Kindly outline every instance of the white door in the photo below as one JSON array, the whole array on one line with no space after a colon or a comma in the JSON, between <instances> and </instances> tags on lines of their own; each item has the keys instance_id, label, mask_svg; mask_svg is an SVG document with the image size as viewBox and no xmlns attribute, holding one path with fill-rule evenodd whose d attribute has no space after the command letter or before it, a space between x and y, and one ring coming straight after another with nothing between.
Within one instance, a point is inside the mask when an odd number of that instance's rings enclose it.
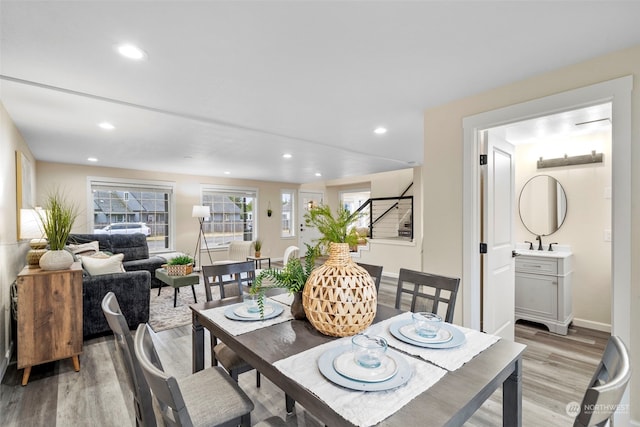
<instances>
[{"instance_id":1,"label":"white door","mask_svg":"<svg viewBox=\"0 0 640 427\"><path fill-rule=\"evenodd\" d=\"M515 282L514 265L512 254L514 247L513 229L515 198L514 157L514 146L490 130L487 145L487 163L486 174L483 180L483 239L487 246L487 253L483 256L482 309L483 331L503 337L510 340L514 339Z\"/></svg>"},{"instance_id":2,"label":"white door","mask_svg":"<svg viewBox=\"0 0 640 427\"><path fill-rule=\"evenodd\" d=\"M299 192L299 205L298 214L300 253L301 258L306 254L306 244L313 246L317 243L316 240L321 236L316 227L307 227L305 224L304 215L308 212L311 207L315 207L323 203L323 193L309 192Z\"/></svg>"}]
</instances>

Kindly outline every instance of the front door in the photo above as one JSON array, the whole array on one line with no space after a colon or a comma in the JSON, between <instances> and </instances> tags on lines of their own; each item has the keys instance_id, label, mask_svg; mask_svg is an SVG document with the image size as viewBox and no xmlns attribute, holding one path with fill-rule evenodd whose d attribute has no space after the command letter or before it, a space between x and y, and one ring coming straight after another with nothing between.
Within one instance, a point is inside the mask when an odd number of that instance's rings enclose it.
<instances>
[{"instance_id":1,"label":"front door","mask_svg":"<svg viewBox=\"0 0 640 427\"><path fill-rule=\"evenodd\" d=\"M307 227L305 223L304 216L312 207L316 207L323 203L323 193L311 192L299 192L299 198L300 204L298 209L299 215L298 219L299 227L300 257L304 256L306 253L306 244L313 246L317 243L316 240L321 236L316 227Z\"/></svg>"},{"instance_id":2,"label":"front door","mask_svg":"<svg viewBox=\"0 0 640 427\"><path fill-rule=\"evenodd\" d=\"M489 129L487 144L487 163L486 174L483 178L483 239L487 245L487 253L482 256L483 275L482 288L482 331L497 335L510 340L514 340L515 283L514 262L512 256L514 245L513 233L515 185L514 146Z\"/></svg>"}]
</instances>

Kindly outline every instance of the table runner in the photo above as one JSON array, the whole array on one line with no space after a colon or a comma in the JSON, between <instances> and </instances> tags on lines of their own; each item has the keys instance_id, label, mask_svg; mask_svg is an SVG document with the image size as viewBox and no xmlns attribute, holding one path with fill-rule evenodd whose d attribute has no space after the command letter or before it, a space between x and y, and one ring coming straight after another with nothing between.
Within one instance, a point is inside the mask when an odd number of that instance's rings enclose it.
<instances>
[{"instance_id":1,"label":"table runner","mask_svg":"<svg viewBox=\"0 0 640 427\"><path fill-rule=\"evenodd\" d=\"M255 330L292 320L292 318L290 307L280 304L275 301L271 304L283 306L283 312L278 316L274 318L264 320L248 321L233 320L226 317L224 313L230 306L224 306L201 311L201 314L208 318L227 331L231 335L235 336L250 332Z\"/></svg>"},{"instance_id":2,"label":"table runner","mask_svg":"<svg viewBox=\"0 0 640 427\"><path fill-rule=\"evenodd\" d=\"M293 302L294 295L290 293L283 293L281 294L280 294L268 297L268 298L289 306L291 306Z\"/></svg>"},{"instance_id":3,"label":"table runner","mask_svg":"<svg viewBox=\"0 0 640 427\"><path fill-rule=\"evenodd\" d=\"M413 370L413 377L404 385L388 391L367 392L350 390L334 384L326 379L319 370L317 360L324 352L334 347L350 344L352 337L346 337L310 349L303 352L275 362L274 366L284 374L312 392L344 418L357 426L368 426L376 424L393 414L413 399L436 383L445 375L446 371L437 367L410 356L397 353L407 361Z\"/></svg>"},{"instance_id":4,"label":"table runner","mask_svg":"<svg viewBox=\"0 0 640 427\"><path fill-rule=\"evenodd\" d=\"M454 371L469 361L478 354L498 341L500 337L455 325L460 330L465 334L466 342L460 346L448 349L432 349L414 346L399 340L389 333L389 326L398 321L411 320L412 312L407 312L373 325L366 332L367 334L383 336L388 342L389 346L410 354L421 358L437 365L450 371Z\"/></svg>"}]
</instances>

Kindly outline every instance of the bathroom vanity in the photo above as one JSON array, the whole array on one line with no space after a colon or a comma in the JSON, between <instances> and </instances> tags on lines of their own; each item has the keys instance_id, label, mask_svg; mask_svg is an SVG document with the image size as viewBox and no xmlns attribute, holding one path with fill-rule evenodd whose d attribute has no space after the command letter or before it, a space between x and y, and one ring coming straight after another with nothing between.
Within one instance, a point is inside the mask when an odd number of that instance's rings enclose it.
<instances>
[{"instance_id":1,"label":"bathroom vanity","mask_svg":"<svg viewBox=\"0 0 640 427\"><path fill-rule=\"evenodd\" d=\"M515 259L515 321L522 319L543 324L547 326L550 332L566 335L570 324L573 318L572 305L572 261L573 255L568 247L554 247L554 251L542 250L515 249L518 255Z\"/></svg>"}]
</instances>

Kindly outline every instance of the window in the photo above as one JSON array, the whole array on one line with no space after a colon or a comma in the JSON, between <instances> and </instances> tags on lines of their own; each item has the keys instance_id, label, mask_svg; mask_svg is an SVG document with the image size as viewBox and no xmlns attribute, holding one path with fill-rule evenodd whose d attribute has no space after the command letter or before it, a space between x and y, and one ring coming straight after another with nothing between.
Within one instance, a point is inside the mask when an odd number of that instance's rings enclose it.
<instances>
[{"instance_id":1,"label":"window","mask_svg":"<svg viewBox=\"0 0 640 427\"><path fill-rule=\"evenodd\" d=\"M281 237L295 237L295 212L294 208L295 204L294 190L282 190L281 193L282 216L281 221Z\"/></svg>"},{"instance_id":2,"label":"window","mask_svg":"<svg viewBox=\"0 0 640 427\"><path fill-rule=\"evenodd\" d=\"M90 180L90 185L93 205L91 210L95 234L125 234L142 233L146 235L150 252L160 252L172 249L170 227L172 216L172 205L173 185L166 183L152 183L126 182L118 180L102 179L98 180Z\"/></svg>"},{"instance_id":3,"label":"window","mask_svg":"<svg viewBox=\"0 0 640 427\"><path fill-rule=\"evenodd\" d=\"M353 190L340 193L341 206L346 210L352 213L354 212L364 203L370 198L370 190ZM369 209L364 209L356 224L357 227L369 227Z\"/></svg>"},{"instance_id":4,"label":"window","mask_svg":"<svg viewBox=\"0 0 640 427\"><path fill-rule=\"evenodd\" d=\"M254 220L254 211L257 200L257 191L253 189L211 188L204 188L202 198L202 204L210 207L211 217L205 220L203 227L207 244L209 248L226 245L233 240L252 241L256 232Z\"/></svg>"}]
</instances>

